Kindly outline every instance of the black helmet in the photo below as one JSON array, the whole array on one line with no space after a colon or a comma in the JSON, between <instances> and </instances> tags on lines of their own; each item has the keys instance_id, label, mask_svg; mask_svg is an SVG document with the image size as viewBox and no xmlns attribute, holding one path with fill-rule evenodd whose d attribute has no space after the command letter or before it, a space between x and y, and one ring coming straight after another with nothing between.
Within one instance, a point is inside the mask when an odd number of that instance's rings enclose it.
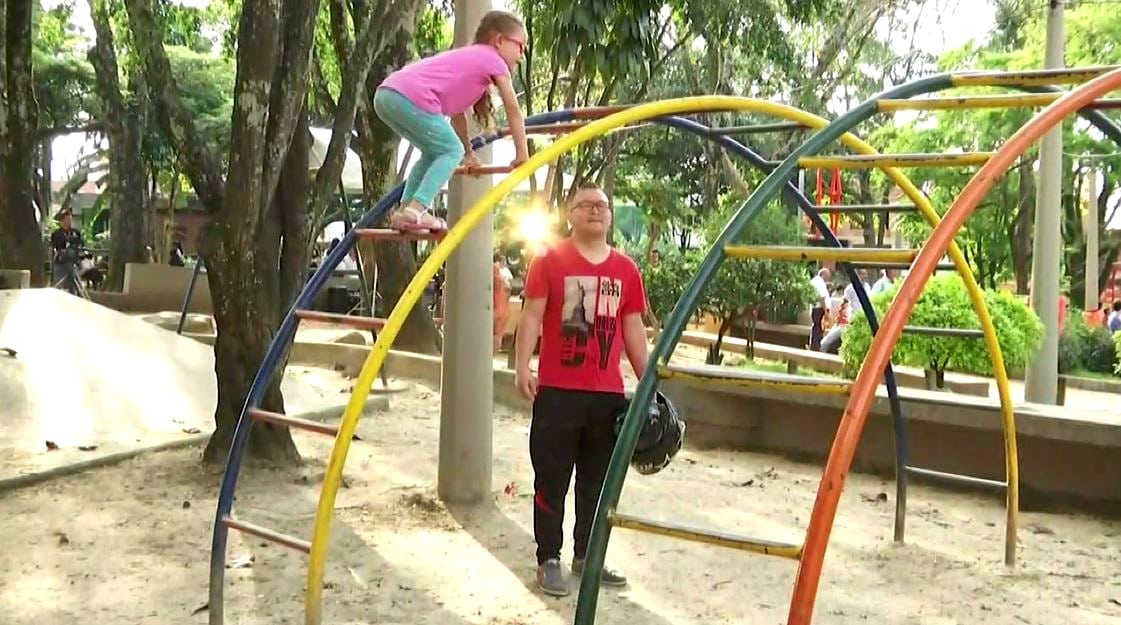
<instances>
[{"instance_id":1,"label":"black helmet","mask_svg":"<svg viewBox=\"0 0 1121 625\"><path fill-rule=\"evenodd\" d=\"M684 436L685 424L672 404L661 392L656 392L655 398L650 406L630 463L640 474L647 475L655 474L668 465L682 447ZM629 400L622 408L615 425L616 435L620 431L630 404Z\"/></svg>"}]
</instances>

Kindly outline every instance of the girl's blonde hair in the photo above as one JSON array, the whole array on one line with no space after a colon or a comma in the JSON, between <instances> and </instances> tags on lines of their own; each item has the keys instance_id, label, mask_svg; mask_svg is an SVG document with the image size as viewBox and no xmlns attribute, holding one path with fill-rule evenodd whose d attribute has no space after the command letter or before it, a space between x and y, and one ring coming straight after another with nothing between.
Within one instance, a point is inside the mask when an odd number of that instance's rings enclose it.
<instances>
[{"instance_id":1,"label":"girl's blonde hair","mask_svg":"<svg viewBox=\"0 0 1121 625\"><path fill-rule=\"evenodd\" d=\"M520 18L514 14L503 10L493 10L486 13L481 20L476 30L474 40L474 44L492 44L497 35L511 36L525 31L524 24ZM477 122L484 127L490 127L494 121L494 107L491 97L489 88L473 106L474 115Z\"/></svg>"}]
</instances>

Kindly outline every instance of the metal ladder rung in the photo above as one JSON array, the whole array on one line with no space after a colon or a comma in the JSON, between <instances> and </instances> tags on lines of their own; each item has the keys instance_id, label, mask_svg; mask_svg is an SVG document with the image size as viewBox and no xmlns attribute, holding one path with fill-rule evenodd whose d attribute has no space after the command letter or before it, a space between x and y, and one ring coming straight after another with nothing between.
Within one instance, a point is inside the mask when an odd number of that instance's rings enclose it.
<instances>
[{"instance_id":1,"label":"metal ladder rung","mask_svg":"<svg viewBox=\"0 0 1121 625\"><path fill-rule=\"evenodd\" d=\"M833 380L809 376L772 372L761 372L738 368L708 365L658 365L658 374L661 379L680 379L745 387L782 389L787 391L830 394L847 394L851 385L847 380Z\"/></svg>"},{"instance_id":2,"label":"metal ladder rung","mask_svg":"<svg viewBox=\"0 0 1121 625\"><path fill-rule=\"evenodd\" d=\"M527 135L542 135L549 136L563 134L574 131L588 124L587 122L569 122L565 123L546 124L534 126L528 126L524 129ZM504 129L501 136L508 136L511 134L509 129Z\"/></svg>"},{"instance_id":3,"label":"metal ladder rung","mask_svg":"<svg viewBox=\"0 0 1121 625\"><path fill-rule=\"evenodd\" d=\"M1005 490L1007 487L1007 482L975 477L926 469L906 465L905 470L908 474L921 476L950 483L965 484L996 490Z\"/></svg>"},{"instance_id":4,"label":"metal ladder rung","mask_svg":"<svg viewBox=\"0 0 1121 625\"><path fill-rule=\"evenodd\" d=\"M910 263L874 262L852 262L851 265L854 269L891 269L903 271L909 270L911 267ZM952 263L940 263L935 266L935 271L956 271L956 266Z\"/></svg>"},{"instance_id":5,"label":"metal ladder rung","mask_svg":"<svg viewBox=\"0 0 1121 625\"><path fill-rule=\"evenodd\" d=\"M802 552L802 545L775 542L722 532L651 520L612 511L608 515L608 522L615 527L696 542L795 560L799 560Z\"/></svg>"},{"instance_id":6,"label":"metal ladder rung","mask_svg":"<svg viewBox=\"0 0 1121 625\"><path fill-rule=\"evenodd\" d=\"M798 165L805 169L875 169L893 167L956 167L982 165L991 158L992 152L965 152L961 153L905 154L849 155L820 156L799 158Z\"/></svg>"},{"instance_id":7,"label":"metal ladder rung","mask_svg":"<svg viewBox=\"0 0 1121 625\"><path fill-rule=\"evenodd\" d=\"M802 247L796 246L760 246L730 245L725 247L725 256L732 258L763 259L799 261L821 260L842 261L872 261L910 263L917 257L919 250L915 249L846 248L819 247L811 246Z\"/></svg>"},{"instance_id":8,"label":"metal ladder rung","mask_svg":"<svg viewBox=\"0 0 1121 625\"><path fill-rule=\"evenodd\" d=\"M1015 95L974 95L954 97L939 97L912 99L885 99L877 102L877 109L882 112L890 112L906 110L919 111L977 109L1016 108L1031 108L1049 105L1061 97L1066 96L1070 92L1056 92L1052 93ZM1121 108L1121 99L1111 98L1102 98L1085 105L1081 110L1104 110Z\"/></svg>"},{"instance_id":9,"label":"metal ladder rung","mask_svg":"<svg viewBox=\"0 0 1121 625\"><path fill-rule=\"evenodd\" d=\"M907 110L922 111L998 108L1016 108L1048 105L1066 93L1048 93L1046 94L998 95L973 95L954 97L935 97L908 99L884 99L876 101L877 109L881 112L889 112Z\"/></svg>"},{"instance_id":10,"label":"metal ladder rung","mask_svg":"<svg viewBox=\"0 0 1121 625\"><path fill-rule=\"evenodd\" d=\"M582 120L599 119L624 111L634 108L637 104L622 104L618 105L596 106L571 109L570 114L572 119ZM705 113L722 113L727 112L727 107L722 105L714 105L712 108L705 107L689 111L686 115L695 115Z\"/></svg>"},{"instance_id":11,"label":"metal ladder rung","mask_svg":"<svg viewBox=\"0 0 1121 625\"><path fill-rule=\"evenodd\" d=\"M282 414L263 410L256 408L249 408L246 414L257 421L290 427L313 432L329 436L337 436L338 428L334 426L314 421L292 417Z\"/></svg>"},{"instance_id":12,"label":"metal ladder rung","mask_svg":"<svg viewBox=\"0 0 1121 625\"><path fill-rule=\"evenodd\" d=\"M917 326L906 326L902 329L904 334L912 334L930 336L949 337L972 338L984 338L984 331L980 329L952 328Z\"/></svg>"},{"instance_id":13,"label":"metal ladder rung","mask_svg":"<svg viewBox=\"0 0 1121 625\"><path fill-rule=\"evenodd\" d=\"M454 172L457 175L480 175L507 174L511 172L514 168L508 165L482 165L477 167L457 167Z\"/></svg>"},{"instance_id":14,"label":"metal ladder rung","mask_svg":"<svg viewBox=\"0 0 1121 625\"><path fill-rule=\"evenodd\" d=\"M244 533L259 537L307 554L310 554L311 543L307 541L247 522L239 520L227 515L222 520L224 525L229 528L238 530Z\"/></svg>"},{"instance_id":15,"label":"metal ladder rung","mask_svg":"<svg viewBox=\"0 0 1121 625\"><path fill-rule=\"evenodd\" d=\"M446 235L446 231L430 232L404 232L392 229L358 229L355 231L357 238L376 241L383 240L410 241L439 241Z\"/></svg>"},{"instance_id":16,"label":"metal ladder rung","mask_svg":"<svg viewBox=\"0 0 1121 625\"><path fill-rule=\"evenodd\" d=\"M385 319L379 318L331 313L301 309L295 311L297 318L307 321L316 321L335 324L361 330L381 330L385 323Z\"/></svg>"},{"instance_id":17,"label":"metal ladder rung","mask_svg":"<svg viewBox=\"0 0 1121 625\"><path fill-rule=\"evenodd\" d=\"M554 136L561 135L575 131L587 125L588 121L580 121L576 122L564 122L526 126L525 131L528 136ZM613 129L606 134L611 134L645 128L652 125L648 123L639 123ZM499 139L511 136L511 128L505 127L492 134L493 139ZM506 173L504 172L490 172L494 173Z\"/></svg>"},{"instance_id":18,"label":"metal ladder rung","mask_svg":"<svg viewBox=\"0 0 1121 625\"><path fill-rule=\"evenodd\" d=\"M707 134L718 135L757 134L772 132L782 132L802 130L810 128L810 127L798 122L778 122L774 123L767 123L752 125L744 125L710 129Z\"/></svg>"},{"instance_id":19,"label":"metal ladder rung","mask_svg":"<svg viewBox=\"0 0 1121 625\"><path fill-rule=\"evenodd\" d=\"M1095 78L1100 75L1121 67L1117 65L1109 65L1069 69L1065 68L1055 69L1015 71L979 71L951 76L951 81L954 87L969 86L1044 86L1082 83Z\"/></svg>"},{"instance_id":20,"label":"metal ladder rung","mask_svg":"<svg viewBox=\"0 0 1121 625\"><path fill-rule=\"evenodd\" d=\"M825 205L814 205L813 208L817 211L823 213L841 213L839 214L874 212L890 213L897 212L914 212L918 210L917 206L913 204L854 204L852 205L839 205L835 206Z\"/></svg>"}]
</instances>

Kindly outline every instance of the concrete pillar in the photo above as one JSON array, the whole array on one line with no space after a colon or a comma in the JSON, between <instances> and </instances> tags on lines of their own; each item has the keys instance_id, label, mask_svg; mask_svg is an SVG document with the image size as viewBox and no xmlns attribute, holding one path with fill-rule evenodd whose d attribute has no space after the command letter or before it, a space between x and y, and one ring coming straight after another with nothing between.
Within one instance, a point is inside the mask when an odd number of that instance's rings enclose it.
<instances>
[{"instance_id":1,"label":"concrete pillar","mask_svg":"<svg viewBox=\"0 0 1121 625\"><path fill-rule=\"evenodd\" d=\"M1060 250L1062 246L1061 231L1062 153L1062 123L1042 138L1037 202L1034 228L1032 274L1032 305L1044 325L1044 335L1041 347L1027 368L1025 379L1025 400L1031 402L1054 405L1057 399L1058 320ZM1064 67L1064 22L1063 1L1051 0L1048 17L1045 64L1047 69Z\"/></svg>"},{"instance_id":2,"label":"concrete pillar","mask_svg":"<svg viewBox=\"0 0 1121 625\"><path fill-rule=\"evenodd\" d=\"M448 261L446 281L438 481L438 495L443 501L455 503L479 503L489 499L492 487L493 348L492 343L493 311L492 305L493 219L488 215L461 244ZM492 185L492 176L471 177L455 175L448 185L449 226L454 226L458 220ZM490 0L456 0L454 45L460 46L472 43L475 29L484 14L492 8ZM492 149L485 148L476 152L482 164L490 163ZM479 131L472 122L471 135Z\"/></svg>"},{"instance_id":3,"label":"concrete pillar","mask_svg":"<svg viewBox=\"0 0 1121 625\"><path fill-rule=\"evenodd\" d=\"M1098 281L1099 265L1099 242L1098 206L1097 201L1098 193L1096 164L1087 170L1085 183L1087 208L1084 221L1086 248L1084 311L1094 311L1100 308ZM1072 293L1072 300L1076 294Z\"/></svg>"}]
</instances>

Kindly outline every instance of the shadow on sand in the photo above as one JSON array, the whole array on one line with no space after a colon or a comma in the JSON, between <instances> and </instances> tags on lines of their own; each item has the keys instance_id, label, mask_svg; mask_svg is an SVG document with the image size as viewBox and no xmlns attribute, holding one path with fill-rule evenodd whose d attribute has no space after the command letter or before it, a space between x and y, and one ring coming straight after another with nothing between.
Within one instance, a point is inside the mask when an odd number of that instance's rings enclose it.
<instances>
[{"instance_id":1,"label":"shadow on sand","mask_svg":"<svg viewBox=\"0 0 1121 625\"><path fill-rule=\"evenodd\" d=\"M579 591L579 578L574 576L569 579L570 595L562 598L546 597L536 586L535 574L534 541L533 536L494 504L489 503L476 506L449 506L449 511L462 528L518 578L530 592L545 599L544 604L568 622L573 622ZM621 589L601 588L599 597L596 625L670 625L670 621L661 615L651 612L647 607L635 602L629 595L629 587Z\"/></svg>"}]
</instances>

